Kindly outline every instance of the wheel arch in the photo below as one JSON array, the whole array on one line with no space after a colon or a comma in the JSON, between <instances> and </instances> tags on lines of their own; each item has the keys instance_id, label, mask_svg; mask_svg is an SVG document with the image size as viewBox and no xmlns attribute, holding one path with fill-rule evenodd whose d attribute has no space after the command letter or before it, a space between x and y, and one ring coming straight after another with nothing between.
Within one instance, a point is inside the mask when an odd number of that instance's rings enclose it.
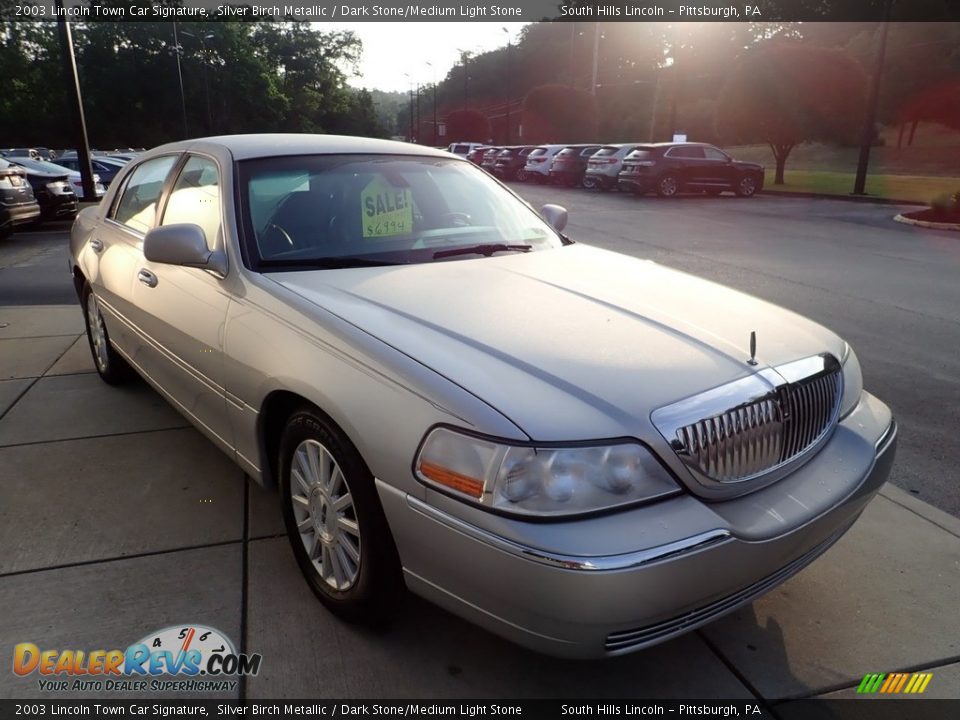
<instances>
[{"instance_id":1,"label":"wheel arch","mask_svg":"<svg viewBox=\"0 0 960 720\"><path fill-rule=\"evenodd\" d=\"M341 432L350 443L366 467L367 462L360 450L358 444L352 436L351 429L340 422L322 407L319 403L299 392L287 389L277 389L268 393L263 399L257 419L257 444L260 455L260 465L262 483L266 487L275 488L279 486L279 468L278 464L281 439L288 419L299 410L308 409L318 414L327 422Z\"/></svg>"}]
</instances>

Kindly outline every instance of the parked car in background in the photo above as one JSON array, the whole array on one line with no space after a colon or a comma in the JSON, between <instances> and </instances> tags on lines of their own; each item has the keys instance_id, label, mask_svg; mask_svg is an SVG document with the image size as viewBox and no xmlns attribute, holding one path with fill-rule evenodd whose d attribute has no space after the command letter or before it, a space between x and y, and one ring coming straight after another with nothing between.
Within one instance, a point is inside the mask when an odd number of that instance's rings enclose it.
<instances>
[{"instance_id":1,"label":"parked car in background","mask_svg":"<svg viewBox=\"0 0 960 720\"><path fill-rule=\"evenodd\" d=\"M40 207L36 200L31 186L26 177L25 169L11 163L4 159L0 159L0 239L6 239L17 227L32 223L40 217L41 212Z\"/></svg>"},{"instance_id":2,"label":"parked car in background","mask_svg":"<svg viewBox=\"0 0 960 720\"><path fill-rule=\"evenodd\" d=\"M568 213L554 204L536 211L481 170L443 151L381 140L321 135L237 135L165 144L131 163L100 205L82 210L72 228L69 257L96 371L110 384L135 370L254 481L277 490L292 554L311 591L333 612L353 621L379 622L401 607L404 587L513 641L549 654L586 658L617 656L661 643L734 611L783 583L829 549L856 521L890 475L898 430L888 406L864 390L858 356L840 336L796 313L668 267L573 241L563 235ZM811 625L823 609L804 603L796 608ZM74 470L91 481L100 470L78 462ZM144 477L127 477L134 493Z\"/></svg>"},{"instance_id":3,"label":"parked car in background","mask_svg":"<svg viewBox=\"0 0 960 720\"><path fill-rule=\"evenodd\" d=\"M571 187L579 186L583 179L589 158L600 149L601 145L568 145L554 156L549 173L551 181L557 184L564 184Z\"/></svg>"},{"instance_id":4,"label":"parked car in background","mask_svg":"<svg viewBox=\"0 0 960 720\"><path fill-rule=\"evenodd\" d=\"M461 142L459 143L453 143L448 146L447 151L464 158L467 158L470 153L478 148L483 147L482 143L468 142Z\"/></svg>"},{"instance_id":5,"label":"parked car in background","mask_svg":"<svg viewBox=\"0 0 960 720\"><path fill-rule=\"evenodd\" d=\"M527 156L537 146L515 146L505 148L496 156L493 171L496 176L507 181L515 179L522 182L526 179L526 174L524 169Z\"/></svg>"},{"instance_id":6,"label":"parked car in background","mask_svg":"<svg viewBox=\"0 0 960 720\"><path fill-rule=\"evenodd\" d=\"M7 157L28 157L36 159L41 159L42 156L39 150L35 148L8 148L4 149L0 149L0 156Z\"/></svg>"},{"instance_id":7,"label":"parked car in background","mask_svg":"<svg viewBox=\"0 0 960 720\"><path fill-rule=\"evenodd\" d=\"M483 156L480 162L480 167L481 167L488 172L493 173L499 153L504 149L503 146L492 146L485 149Z\"/></svg>"},{"instance_id":8,"label":"parked car in background","mask_svg":"<svg viewBox=\"0 0 960 720\"><path fill-rule=\"evenodd\" d=\"M605 190L616 189L618 177L624 158L638 146L635 144L611 144L602 147L588 159L586 170L583 179L584 187Z\"/></svg>"},{"instance_id":9,"label":"parked car in background","mask_svg":"<svg viewBox=\"0 0 960 720\"><path fill-rule=\"evenodd\" d=\"M74 218L78 209L77 196L69 180L71 173L68 169L62 168L55 172L48 162L29 158L10 158L8 159L24 169L28 181L41 210L41 216L38 220L48 221L53 220L70 220Z\"/></svg>"},{"instance_id":10,"label":"parked car in background","mask_svg":"<svg viewBox=\"0 0 960 720\"><path fill-rule=\"evenodd\" d=\"M113 179L127 163L128 161L116 159L112 155L91 157L91 167L94 173L99 176L101 182L105 188L109 186ZM80 162L78 158L74 157L58 158L56 163L79 173Z\"/></svg>"},{"instance_id":11,"label":"parked car in background","mask_svg":"<svg viewBox=\"0 0 960 720\"><path fill-rule=\"evenodd\" d=\"M489 146L485 145L479 145L466 154L466 159L478 166L481 164L485 153Z\"/></svg>"},{"instance_id":12,"label":"parked car in background","mask_svg":"<svg viewBox=\"0 0 960 720\"><path fill-rule=\"evenodd\" d=\"M21 157L12 157L7 159L21 166L43 172L48 172L54 174L66 173L68 180L78 199L82 201L86 200L83 191L81 176L80 172L63 166L57 163ZM95 192L96 196L89 200L97 200L105 194L105 188L101 182L98 174L94 173Z\"/></svg>"},{"instance_id":13,"label":"parked car in background","mask_svg":"<svg viewBox=\"0 0 960 720\"><path fill-rule=\"evenodd\" d=\"M682 192L702 192L711 195L718 195L725 191L732 191L741 197L750 197L763 188L764 167L756 163L737 161L715 146L703 143L659 143L639 146L624 159L618 181L619 188L640 195L654 190L660 197L672 197Z\"/></svg>"},{"instance_id":14,"label":"parked car in background","mask_svg":"<svg viewBox=\"0 0 960 720\"><path fill-rule=\"evenodd\" d=\"M550 167L555 156L559 152L567 146L560 144L549 144L535 147L527 156L525 164L523 169L526 181L541 182L546 182L549 178Z\"/></svg>"}]
</instances>

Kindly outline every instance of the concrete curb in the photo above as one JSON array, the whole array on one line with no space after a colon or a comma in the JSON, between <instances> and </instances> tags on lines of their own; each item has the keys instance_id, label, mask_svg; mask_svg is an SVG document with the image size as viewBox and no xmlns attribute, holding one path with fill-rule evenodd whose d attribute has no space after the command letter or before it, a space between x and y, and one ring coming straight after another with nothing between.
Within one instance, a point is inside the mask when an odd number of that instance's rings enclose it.
<instances>
[{"instance_id":1,"label":"concrete curb","mask_svg":"<svg viewBox=\"0 0 960 720\"><path fill-rule=\"evenodd\" d=\"M892 205L901 205L926 206L925 202L912 200L884 198L866 195L861 196L857 195L840 195L825 193L790 191L783 191L764 189L758 192L768 196L780 196L798 198L838 200L853 202Z\"/></svg>"},{"instance_id":2,"label":"concrete curb","mask_svg":"<svg viewBox=\"0 0 960 720\"><path fill-rule=\"evenodd\" d=\"M880 490L880 495L936 525L943 530L960 538L960 519L943 511L888 482Z\"/></svg>"},{"instance_id":3,"label":"concrete curb","mask_svg":"<svg viewBox=\"0 0 960 720\"><path fill-rule=\"evenodd\" d=\"M893 219L897 222L929 229L960 231L960 223L945 223L921 220L910 218L898 213Z\"/></svg>"}]
</instances>

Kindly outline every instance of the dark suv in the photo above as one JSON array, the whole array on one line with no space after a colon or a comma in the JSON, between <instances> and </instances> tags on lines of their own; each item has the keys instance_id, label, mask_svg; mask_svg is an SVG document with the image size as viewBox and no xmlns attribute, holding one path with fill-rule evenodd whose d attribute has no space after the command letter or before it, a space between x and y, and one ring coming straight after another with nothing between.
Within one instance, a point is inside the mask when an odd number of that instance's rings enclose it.
<instances>
[{"instance_id":1,"label":"dark suv","mask_svg":"<svg viewBox=\"0 0 960 720\"><path fill-rule=\"evenodd\" d=\"M505 148L497 155L493 171L496 176L504 180L517 180L521 182L526 181L526 173L524 169L527 157L536 146L518 146Z\"/></svg>"},{"instance_id":2,"label":"dark suv","mask_svg":"<svg viewBox=\"0 0 960 720\"><path fill-rule=\"evenodd\" d=\"M621 190L630 191L640 195L653 190L661 197L672 197L681 192L703 192L715 196L728 189L741 197L750 197L763 188L764 168L758 164L734 160L721 150L711 145L700 143L659 143L639 146L624 159L622 168L618 176L618 185Z\"/></svg>"},{"instance_id":3,"label":"dark suv","mask_svg":"<svg viewBox=\"0 0 960 720\"><path fill-rule=\"evenodd\" d=\"M580 185L584 177L590 157L600 149L602 145L572 145L565 148L555 155L549 173L551 181L557 184L565 184L571 187L575 187Z\"/></svg>"}]
</instances>

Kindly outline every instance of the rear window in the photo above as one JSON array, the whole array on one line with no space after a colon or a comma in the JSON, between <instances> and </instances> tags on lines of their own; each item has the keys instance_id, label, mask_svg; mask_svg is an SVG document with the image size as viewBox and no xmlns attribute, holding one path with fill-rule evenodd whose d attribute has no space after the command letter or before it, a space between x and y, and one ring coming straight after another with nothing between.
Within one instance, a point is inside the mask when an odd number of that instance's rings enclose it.
<instances>
[{"instance_id":1,"label":"rear window","mask_svg":"<svg viewBox=\"0 0 960 720\"><path fill-rule=\"evenodd\" d=\"M566 156L564 157L575 156L580 153L580 148L571 147L569 148L565 148L556 155L561 156Z\"/></svg>"},{"instance_id":2,"label":"rear window","mask_svg":"<svg viewBox=\"0 0 960 720\"><path fill-rule=\"evenodd\" d=\"M465 154L470 151L470 146L465 144L459 145L454 145L451 151L455 154Z\"/></svg>"},{"instance_id":3,"label":"rear window","mask_svg":"<svg viewBox=\"0 0 960 720\"><path fill-rule=\"evenodd\" d=\"M583 157L587 157L591 156L597 152L600 146L592 146L582 150L579 154Z\"/></svg>"},{"instance_id":4,"label":"rear window","mask_svg":"<svg viewBox=\"0 0 960 720\"><path fill-rule=\"evenodd\" d=\"M599 149L594 155L601 156L610 156L615 155L619 152L620 148L613 146L606 146Z\"/></svg>"},{"instance_id":5,"label":"rear window","mask_svg":"<svg viewBox=\"0 0 960 720\"><path fill-rule=\"evenodd\" d=\"M654 155L652 151L647 149L635 149L626 157L629 159L635 159L640 160L649 159L653 157Z\"/></svg>"},{"instance_id":6,"label":"rear window","mask_svg":"<svg viewBox=\"0 0 960 720\"><path fill-rule=\"evenodd\" d=\"M532 150L529 154L531 157L543 155L547 153L547 148L539 147Z\"/></svg>"}]
</instances>

